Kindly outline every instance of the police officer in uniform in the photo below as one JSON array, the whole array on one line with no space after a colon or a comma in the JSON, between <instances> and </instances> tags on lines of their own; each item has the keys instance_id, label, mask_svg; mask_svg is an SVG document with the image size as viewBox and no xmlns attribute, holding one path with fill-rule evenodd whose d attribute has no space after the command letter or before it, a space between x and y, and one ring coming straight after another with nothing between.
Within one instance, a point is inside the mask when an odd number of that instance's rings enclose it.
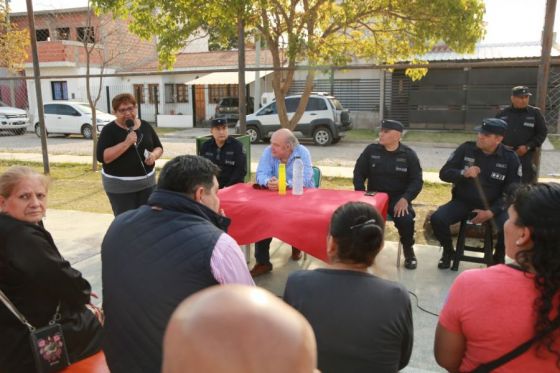
<instances>
[{"instance_id":1,"label":"police officer in uniform","mask_svg":"<svg viewBox=\"0 0 560 373\"><path fill-rule=\"evenodd\" d=\"M246 155L240 142L228 134L228 127L225 118L219 118L213 120L211 124L211 132L212 138L202 144L200 155L208 159L218 166L221 171L218 177L219 188L223 188L234 184L243 182L247 172Z\"/></svg>"},{"instance_id":2,"label":"police officer in uniform","mask_svg":"<svg viewBox=\"0 0 560 373\"><path fill-rule=\"evenodd\" d=\"M512 105L499 112L496 117L505 121L508 125L503 141L503 144L513 149L520 158L523 173L522 178L522 183L532 183L536 175L536 168L532 161L535 149L541 146L547 135L547 128L543 116L538 108L529 105L529 98L531 94L528 87L524 86L517 86L512 89L512 94L511 99Z\"/></svg>"},{"instance_id":3,"label":"police officer in uniform","mask_svg":"<svg viewBox=\"0 0 560 373\"><path fill-rule=\"evenodd\" d=\"M417 260L413 249L414 241L414 225L415 213L411 203L421 191L423 184L422 171L418 157L412 149L405 145L400 143L401 136L404 128L400 122L395 120L382 120L378 143L369 144L359 157L355 165L353 179L354 189L358 191L366 190L364 183L367 179L367 191L383 192L389 194L389 212L399 233L405 257L405 268L414 270L417 266Z\"/></svg>"},{"instance_id":4,"label":"police officer in uniform","mask_svg":"<svg viewBox=\"0 0 560 373\"><path fill-rule=\"evenodd\" d=\"M450 225L468 218L476 225L493 219L498 230L498 237L493 258L495 263L504 263L504 245L503 226L507 218L504 194L521 180L521 170L519 158L514 151L509 149L502 144L507 125L503 120L495 118L486 118L477 129L479 131L476 142L471 141L463 143L452 154L440 171L439 177L443 181L453 183L452 200L439 208L431 217L431 222L434 233L443 248L443 254L438 264L438 268L443 269L449 268L454 255L454 249L450 229Z\"/></svg>"}]
</instances>

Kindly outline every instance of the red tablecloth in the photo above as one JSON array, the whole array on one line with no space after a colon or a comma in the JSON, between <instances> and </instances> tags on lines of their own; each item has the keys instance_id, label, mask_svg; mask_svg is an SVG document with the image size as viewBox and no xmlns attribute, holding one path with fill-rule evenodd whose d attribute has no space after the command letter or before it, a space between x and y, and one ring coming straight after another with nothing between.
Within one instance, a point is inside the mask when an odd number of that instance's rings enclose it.
<instances>
[{"instance_id":1,"label":"red tablecloth","mask_svg":"<svg viewBox=\"0 0 560 373\"><path fill-rule=\"evenodd\" d=\"M388 196L384 193L378 193L374 196L365 196L363 192L359 192L344 190L318 189L306 189L303 195L294 197L289 190L284 196L268 190L254 189L251 184L237 184L219 191L221 206L225 213L232 221L228 233L241 245L249 244L270 237L275 237L300 249L322 260L326 260L326 238L331 217L336 208L349 201L360 201L370 203L378 209L385 219L388 206Z\"/></svg>"}]
</instances>

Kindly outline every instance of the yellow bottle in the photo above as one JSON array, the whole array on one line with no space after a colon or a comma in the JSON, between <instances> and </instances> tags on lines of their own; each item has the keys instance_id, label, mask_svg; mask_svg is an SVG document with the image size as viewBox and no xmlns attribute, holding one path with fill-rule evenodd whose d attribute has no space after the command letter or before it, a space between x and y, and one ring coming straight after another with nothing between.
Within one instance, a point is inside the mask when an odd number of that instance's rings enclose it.
<instances>
[{"instance_id":1,"label":"yellow bottle","mask_svg":"<svg viewBox=\"0 0 560 373\"><path fill-rule=\"evenodd\" d=\"M278 191L279 195L285 195L286 193L286 164L282 163L279 164L278 177Z\"/></svg>"}]
</instances>

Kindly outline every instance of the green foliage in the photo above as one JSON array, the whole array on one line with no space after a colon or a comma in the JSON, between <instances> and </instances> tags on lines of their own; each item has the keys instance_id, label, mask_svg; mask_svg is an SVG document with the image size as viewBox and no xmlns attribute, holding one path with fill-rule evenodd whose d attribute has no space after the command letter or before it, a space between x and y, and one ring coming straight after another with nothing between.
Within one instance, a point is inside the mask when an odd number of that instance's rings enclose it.
<instances>
[{"instance_id":1,"label":"green foliage","mask_svg":"<svg viewBox=\"0 0 560 373\"><path fill-rule=\"evenodd\" d=\"M313 83L314 71L310 70L303 98L294 117L288 123L284 98L292 83L296 64L303 63L317 67L328 65L345 66L355 58L375 63L394 63L398 61L420 62L415 58L428 52L437 42L443 42L457 52L470 52L484 34L483 16L485 11L483 0L209 0L93 0L100 11L111 11L118 16L130 19L130 30L145 38L157 36L160 65L167 69L173 65L177 51L184 47L190 35L199 30L211 30L221 46L235 37L238 21L242 19L249 34L259 35L271 51L274 68L288 67L288 72L274 71L272 83L275 93L279 115L283 126L293 128L301 116ZM427 69L410 69L406 73L415 80L426 74Z\"/></svg>"},{"instance_id":2,"label":"green foliage","mask_svg":"<svg viewBox=\"0 0 560 373\"><path fill-rule=\"evenodd\" d=\"M29 32L27 29L19 30L9 22L8 16L9 12L9 8L6 8L5 4L2 0L0 3L0 66L8 69L12 72L16 72L23 69L23 65L27 59L28 55L28 50L30 43L29 36Z\"/></svg>"}]
</instances>

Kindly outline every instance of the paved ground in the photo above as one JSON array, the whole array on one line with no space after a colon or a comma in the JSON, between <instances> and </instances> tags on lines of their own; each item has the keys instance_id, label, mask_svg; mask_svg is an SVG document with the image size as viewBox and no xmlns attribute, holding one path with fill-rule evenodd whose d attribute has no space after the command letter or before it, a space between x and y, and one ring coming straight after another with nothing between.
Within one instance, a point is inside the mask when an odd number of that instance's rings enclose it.
<instances>
[{"instance_id":1,"label":"paved ground","mask_svg":"<svg viewBox=\"0 0 560 373\"><path fill-rule=\"evenodd\" d=\"M109 214L98 214L64 210L49 210L44 224L52 234L61 252L90 282L95 292L102 295L101 277L100 246L107 228L113 220L113 216ZM410 291L416 295L420 306L427 310L437 314L440 310L448 290L451 284L459 272L437 270L436 265L441 253L438 247L417 244L416 251L419 263L417 270L411 271L396 266L397 247L395 242L386 242L385 246L370 271L378 276L403 283ZM437 317L418 309L415 296L411 296L413 307L414 333L415 333L413 354L410 363L404 372L435 372L442 371L437 365L433 357L433 340ZM267 289L280 296L283 294L286 279L291 272L301 269L312 269L324 266L324 263L311 257L296 263L290 259L291 247L273 239L271 254L274 270L271 274L264 275L256 279L257 285ZM461 271L468 268L479 268L475 263L461 264ZM250 267L254 263L251 256Z\"/></svg>"}]
</instances>

